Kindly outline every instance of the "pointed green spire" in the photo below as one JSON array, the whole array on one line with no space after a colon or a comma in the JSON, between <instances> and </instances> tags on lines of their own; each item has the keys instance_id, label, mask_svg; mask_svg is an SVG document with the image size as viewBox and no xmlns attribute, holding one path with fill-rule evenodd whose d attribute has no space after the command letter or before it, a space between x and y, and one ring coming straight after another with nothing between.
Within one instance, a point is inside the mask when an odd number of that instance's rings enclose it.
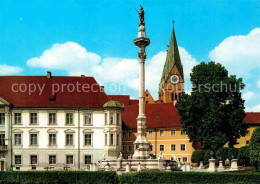
<instances>
[{"instance_id":1,"label":"pointed green spire","mask_svg":"<svg viewBox=\"0 0 260 184\"><path fill-rule=\"evenodd\" d=\"M165 81L167 81L167 80L170 75L170 73L173 67L176 65L177 68L183 80L184 80L183 69L183 68L180 57L178 47L176 38L174 28L174 26L173 25L169 47L167 51L166 61L165 62L162 74L161 80L159 86L159 94L161 94L162 90L162 86ZM174 24L174 21L173 22Z\"/></svg>"}]
</instances>

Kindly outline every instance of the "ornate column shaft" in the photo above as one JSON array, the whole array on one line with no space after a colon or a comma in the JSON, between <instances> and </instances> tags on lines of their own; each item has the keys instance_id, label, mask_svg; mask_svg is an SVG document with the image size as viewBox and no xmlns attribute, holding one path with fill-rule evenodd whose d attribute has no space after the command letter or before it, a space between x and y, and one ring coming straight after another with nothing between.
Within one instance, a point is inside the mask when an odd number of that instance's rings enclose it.
<instances>
[{"instance_id":1,"label":"ornate column shaft","mask_svg":"<svg viewBox=\"0 0 260 184\"><path fill-rule=\"evenodd\" d=\"M134 143L135 147L134 149L135 149L133 157L135 159L144 159L149 158L150 150L149 145L150 147L150 142L147 140L145 135L146 133L146 126L145 105L144 99L145 85L145 64L146 54L145 49L150 43L150 39L146 38L145 27L142 23L139 27L138 38L134 40L134 44L139 47L139 53L138 53L140 69L139 73L140 77L139 90L139 114L137 118L137 138Z\"/></svg>"}]
</instances>

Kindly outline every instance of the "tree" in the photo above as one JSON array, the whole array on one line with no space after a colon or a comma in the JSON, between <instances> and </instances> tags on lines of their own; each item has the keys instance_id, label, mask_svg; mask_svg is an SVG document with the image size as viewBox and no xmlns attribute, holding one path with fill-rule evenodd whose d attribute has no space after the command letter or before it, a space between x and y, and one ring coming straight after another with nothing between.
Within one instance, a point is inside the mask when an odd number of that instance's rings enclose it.
<instances>
[{"instance_id":1,"label":"tree","mask_svg":"<svg viewBox=\"0 0 260 184\"><path fill-rule=\"evenodd\" d=\"M225 161L228 157L229 148L227 147L223 147L219 148L216 152L216 156L217 162L222 161L223 161L224 164L225 162Z\"/></svg>"},{"instance_id":2,"label":"tree","mask_svg":"<svg viewBox=\"0 0 260 184\"><path fill-rule=\"evenodd\" d=\"M249 146L244 146L240 148L238 152L238 161L239 165L248 166L249 166L250 161L249 160Z\"/></svg>"},{"instance_id":3,"label":"tree","mask_svg":"<svg viewBox=\"0 0 260 184\"><path fill-rule=\"evenodd\" d=\"M255 129L251 137L251 142L249 147L250 161L250 162L256 169L257 170L259 169L260 161L260 127L259 127Z\"/></svg>"},{"instance_id":4,"label":"tree","mask_svg":"<svg viewBox=\"0 0 260 184\"><path fill-rule=\"evenodd\" d=\"M243 120L245 116L244 107L244 101L241 96L241 91L244 87L244 85L241 78L237 79L235 75L228 76L228 71L220 64L213 62L207 63L203 62L193 68L191 75L192 91L190 95L184 93L182 99L177 104L178 112L181 118L181 123L183 124L183 128L187 133L194 148L196 148L197 143L201 143L204 150L209 149L215 151L227 143L232 147L236 144L237 139L247 134L247 126Z\"/></svg>"},{"instance_id":5,"label":"tree","mask_svg":"<svg viewBox=\"0 0 260 184\"><path fill-rule=\"evenodd\" d=\"M194 163L198 163L199 165L201 160L202 162L204 157L205 151L203 150L196 150L192 153L192 156L191 161Z\"/></svg>"}]
</instances>

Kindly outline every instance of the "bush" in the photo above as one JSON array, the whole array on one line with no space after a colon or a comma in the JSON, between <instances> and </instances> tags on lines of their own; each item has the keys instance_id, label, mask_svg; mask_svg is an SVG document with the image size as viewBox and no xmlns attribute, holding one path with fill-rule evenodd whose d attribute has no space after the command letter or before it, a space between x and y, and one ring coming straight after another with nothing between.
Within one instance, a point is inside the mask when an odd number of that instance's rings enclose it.
<instances>
[{"instance_id":1,"label":"bush","mask_svg":"<svg viewBox=\"0 0 260 184\"><path fill-rule=\"evenodd\" d=\"M259 169L260 161L260 155L259 157L260 153L260 127L259 127L255 129L251 137L251 142L249 148L250 159L250 163L258 170Z\"/></svg>"},{"instance_id":2,"label":"bush","mask_svg":"<svg viewBox=\"0 0 260 184\"><path fill-rule=\"evenodd\" d=\"M238 161L239 165L248 166L250 165L249 154L249 146L244 146L240 148L238 152Z\"/></svg>"},{"instance_id":3,"label":"bush","mask_svg":"<svg viewBox=\"0 0 260 184\"><path fill-rule=\"evenodd\" d=\"M204 165L208 164L209 162L210 157L211 158L210 150L206 150L203 158Z\"/></svg>"},{"instance_id":4,"label":"bush","mask_svg":"<svg viewBox=\"0 0 260 184\"><path fill-rule=\"evenodd\" d=\"M26 172L20 171L7 171L3 172L0 172L0 183L9 184L17 183L18 184L32 183L37 184L70 184L79 183L94 184L92 183L98 184L102 184L104 183L115 184L119 183L118 178L116 172L97 172L75 171L24 171Z\"/></svg>"},{"instance_id":5,"label":"bush","mask_svg":"<svg viewBox=\"0 0 260 184\"><path fill-rule=\"evenodd\" d=\"M192 153L192 156L191 161L194 163L198 163L199 165L201 160L202 162L204 157L205 151L203 150L196 150Z\"/></svg>"},{"instance_id":6,"label":"bush","mask_svg":"<svg viewBox=\"0 0 260 184\"><path fill-rule=\"evenodd\" d=\"M138 172L140 173L126 174L119 176L119 179L121 184L156 184L176 184L191 183L195 184L200 183L208 183L212 184L219 183L224 184L222 183L227 183L231 184L232 183L236 184L238 183L242 184L253 183L259 183L260 179L260 173L258 172L235 173L226 173L222 172L218 173L193 172L192 172Z\"/></svg>"},{"instance_id":7,"label":"bush","mask_svg":"<svg viewBox=\"0 0 260 184\"><path fill-rule=\"evenodd\" d=\"M222 147L218 149L216 153L216 156L217 162L222 161L223 161L223 163L224 165L225 161L228 157L229 148L225 147Z\"/></svg>"},{"instance_id":8,"label":"bush","mask_svg":"<svg viewBox=\"0 0 260 184\"><path fill-rule=\"evenodd\" d=\"M238 157L238 150L240 149L236 148L229 148L228 153L228 157L230 160L231 161L233 159L237 159Z\"/></svg>"}]
</instances>

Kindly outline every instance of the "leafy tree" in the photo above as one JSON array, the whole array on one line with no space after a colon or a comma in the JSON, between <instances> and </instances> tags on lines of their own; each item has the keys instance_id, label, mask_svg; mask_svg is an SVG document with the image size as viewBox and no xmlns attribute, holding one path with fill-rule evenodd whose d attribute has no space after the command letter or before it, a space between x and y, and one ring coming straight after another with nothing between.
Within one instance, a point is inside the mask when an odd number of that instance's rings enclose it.
<instances>
[{"instance_id":1,"label":"leafy tree","mask_svg":"<svg viewBox=\"0 0 260 184\"><path fill-rule=\"evenodd\" d=\"M229 160L235 159L239 158L238 157L237 158L238 154L239 149L237 148L229 148L228 152L228 156Z\"/></svg>"},{"instance_id":2,"label":"leafy tree","mask_svg":"<svg viewBox=\"0 0 260 184\"><path fill-rule=\"evenodd\" d=\"M191 160L193 163L197 163L200 164L200 161L203 161L203 159L205 152L204 150L196 150L192 153L192 157Z\"/></svg>"},{"instance_id":3,"label":"leafy tree","mask_svg":"<svg viewBox=\"0 0 260 184\"><path fill-rule=\"evenodd\" d=\"M249 156L249 146L244 146L240 148L238 152L238 159L239 165L248 166L250 165Z\"/></svg>"},{"instance_id":4,"label":"leafy tree","mask_svg":"<svg viewBox=\"0 0 260 184\"><path fill-rule=\"evenodd\" d=\"M206 150L203 158L203 163L206 164L204 165L209 164L209 159L212 157L210 152L212 152L210 150Z\"/></svg>"},{"instance_id":5,"label":"leafy tree","mask_svg":"<svg viewBox=\"0 0 260 184\"><path fill-rule=\"evenodd\" d=\"M223 161L223 163L224 165L225 161L228 157L229 148L227 147L222 147L218 149L216 153L216 156L217 162L222 161Z\"/></svg>"},{"instance_id":6,"label":"leafy tree","mask_svg":"<svg viewBox=\"0 0 260 184\"><path fill-rule=\"evenodd\" d=\"M202 145L202 149L210 149L215 151L227 143L229 143L229 147L233 147L236 143L237 139L247 134L247 126L243 120L245 116L244 107L244 101L241 96L241 91L244 87L244 85L241 78L237 79L235 75L228 76L228 71L220 64L213 62L207 63L203 62L193 68L190 79L193 86L191 95L183 93L183 97L177 104L178 112L181 117L181 121L183 124L183 128L187 133L195 149L200 141Z\"/></svg>"},{"instance_id":7,"label":"leafy tree","mask_svg":"<svg viewBox=\"0 0 260 184\"><path fill-rule=\"evenodd\" d=\"M260 161L260 127L259 127L255 129L251 137L251 142L249 148L250 158L250 162L257 170L259 169Z\"/></svg>"}]
</instances>

